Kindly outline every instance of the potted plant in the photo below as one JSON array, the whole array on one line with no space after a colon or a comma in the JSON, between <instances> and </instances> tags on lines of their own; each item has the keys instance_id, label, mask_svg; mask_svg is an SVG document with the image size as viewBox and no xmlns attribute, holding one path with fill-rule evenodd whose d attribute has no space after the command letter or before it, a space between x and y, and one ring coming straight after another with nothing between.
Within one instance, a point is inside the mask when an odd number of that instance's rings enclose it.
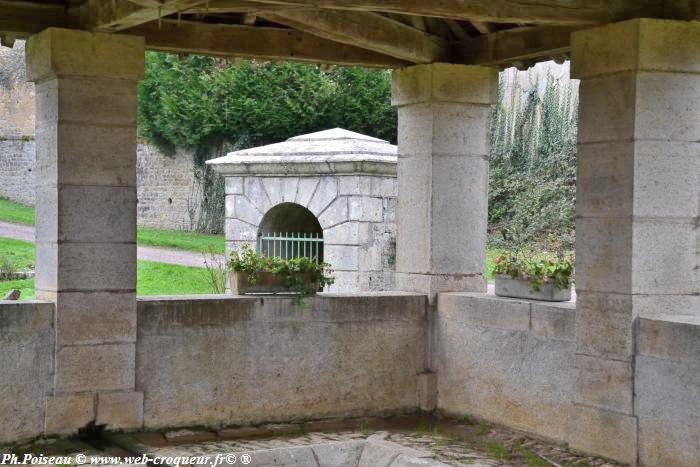
<instances>
[{"instance_id":1,"label":"potted plant","mask_svg":"<svg viewBox=\"0 0 700 467\"><path fill-rule=\"evenodd\" d=\"M530 254L519 252L517 253L503 254L496 259L494 271L495 275L495 293L499 296L540 300L547 301L569 301L571 297L571 286L574 269L574 262L571 256L539 254Z\"/></svg>"},{"instance_id":2,"label":"potted plant","mask_svg":"<svg viewBox=\"0 0 700 467\"><path fill-rule=\"evenodd\" d=\"M228 263L230 284L232 292L236 294L248 294L263 293L268 294L291 293L295 304L303 305L303 298L314 294L325 286L333 284L335 280L331 275L332 271L327 263L318 263L312 259L304 257L283 260L277 257L265 257L255 252L250 245L244 244L240 253L234 250Z\"/></svg>"}]
</instances>

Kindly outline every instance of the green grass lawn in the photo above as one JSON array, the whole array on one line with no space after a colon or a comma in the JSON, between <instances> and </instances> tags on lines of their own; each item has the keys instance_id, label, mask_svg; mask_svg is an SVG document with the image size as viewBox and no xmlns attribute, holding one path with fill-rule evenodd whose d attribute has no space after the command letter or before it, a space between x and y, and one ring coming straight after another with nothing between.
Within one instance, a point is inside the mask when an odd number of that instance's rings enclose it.
<instances>
[{"instance_id":1,"label":"green grass lawn","mask_svg":"<svg viewBox=\"0 0 700 467\"><path fill-rule=\"evenodd\" d=\"M208 281L208 274L206 269L167 264L147 261L138 261L137 272L137 296L204 294L213 293L212 287ZM0 263L5 259L9 259L17 270L25 270L34 264L34 244L0 237ZM34 279L25 279L27 280L0 281L0 299L12 289L20 289L22 301L34 298Z\"/></svg>"},{"instance_id":2,"label":"green grass lawn","mask_svg":"<svg viewBox=\"0 0 700 467\"><path fill-rule=\"evenodd\" d=\"M35 217L34 207L23 205L0 197L0 220L13 223L29 225L34 225Z\"/></svg>"},{"instance_id":3,"label":"green grass lawn","mask_svg":"<svg viewBox=\"0 0 700 467\"><path fill-rule=\"evenodd\" d=\"M212 252L218 254L225 254L225 241L223 235L215 235L193 232L139 228L137 234L137 241L139 245L206 253ZM34 208L4 199L0 199L0 221L29 225L35 225Z\"/></svg>"}]
</instances>

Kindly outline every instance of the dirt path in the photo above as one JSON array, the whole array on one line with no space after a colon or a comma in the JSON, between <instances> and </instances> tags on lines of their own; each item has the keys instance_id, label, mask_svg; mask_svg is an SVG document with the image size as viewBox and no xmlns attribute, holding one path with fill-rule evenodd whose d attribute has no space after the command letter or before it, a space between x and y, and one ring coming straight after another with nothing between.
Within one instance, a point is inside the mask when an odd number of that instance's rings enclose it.
<instances>
[{"instance_id":1,"label":"dirt path","mask_svg":"<svg viewBox=\"0 0 700 467\"><path fill-rule=\"evenodd\" d=\"M205 267L204 259L204 255L201 253L150 247L137 246L137 256L139 260L144 260L172 264L194 267ZM27 242L34 243L35 235L35 231L34 227L30 226L14 224L0 221L0 237L10 238ZM223 262L223 257L218 258Z\"/></svg>"}]
</instances>

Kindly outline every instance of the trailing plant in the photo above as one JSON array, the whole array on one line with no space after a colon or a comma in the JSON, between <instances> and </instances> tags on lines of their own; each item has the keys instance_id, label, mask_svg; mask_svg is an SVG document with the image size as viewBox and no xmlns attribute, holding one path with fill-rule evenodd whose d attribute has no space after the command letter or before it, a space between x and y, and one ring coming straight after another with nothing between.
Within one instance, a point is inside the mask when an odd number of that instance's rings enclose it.
<instances>
[{"instance_id":1,"label":"trailing plant","mask_svg":"<svg viewBox=\"0 0 700 467\"><path fill-rule=\"evenodd\" d=\"M261 273L266 272L270 273L274 276L282 277L286 288L290 289L293 294L293 300L296 305L303 305L303 298L312 295L320 288L331 285L336 281L331 275L333 271L328 263L318 263L311 258L303 257L284 260L278 257L268 257L260 255L248 244L244 244L240 251L232 251L228 266L231 271L246 273L249 283L254 285L259 283Z\"/></svg>"}]
</instances>

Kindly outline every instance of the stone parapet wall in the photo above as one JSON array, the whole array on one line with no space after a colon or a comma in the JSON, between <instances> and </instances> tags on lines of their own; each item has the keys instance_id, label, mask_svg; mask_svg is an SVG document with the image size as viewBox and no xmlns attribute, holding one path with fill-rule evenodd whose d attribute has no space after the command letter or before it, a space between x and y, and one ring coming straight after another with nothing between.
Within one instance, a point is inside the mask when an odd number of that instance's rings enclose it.
<instances>
[{"instance_id":1,"label":"stone parapet wall","mask_svg":"<svg viewBox=\"0 0 700 467\"><path fill-rule=\"evenodd\" d=\"M435 321L433 366L438 375L438 409L450 414L475 416L559 441L567 442L574 377L574 329L575 303L556 304L504 298L475 293L449 293L439 295Z\"/></svg>"},{"instance_id":2,"label":"stone parapet wall","mask_svg":"<svg viewBox=\"0 0 700 467\"><path fill-rule=\"evenodd\" d=\"M414 411L417 405L417 374L424 370L425 332L425 297L417 295L395 293L344 295L325 294L307 300L308 308L295 307L289 298L183 297L140 299L138 305L138 334L136 372L136 388L144 394L144 424L146 428L193 425L255 424L259 422L353 416Z\"/></svg>"},{"instance_id":3,"label":"stone parapet wall","mask_svg":"<svg viewBox=\"0 0 700 467\"><path fill-rule=\"evenodd\" d=\"M44 431L45 399L53 390L54 316L54 305L46 302L12 302L0 301L0 443L24 440L41 435Z\"/></svg>"}]
</instances>

